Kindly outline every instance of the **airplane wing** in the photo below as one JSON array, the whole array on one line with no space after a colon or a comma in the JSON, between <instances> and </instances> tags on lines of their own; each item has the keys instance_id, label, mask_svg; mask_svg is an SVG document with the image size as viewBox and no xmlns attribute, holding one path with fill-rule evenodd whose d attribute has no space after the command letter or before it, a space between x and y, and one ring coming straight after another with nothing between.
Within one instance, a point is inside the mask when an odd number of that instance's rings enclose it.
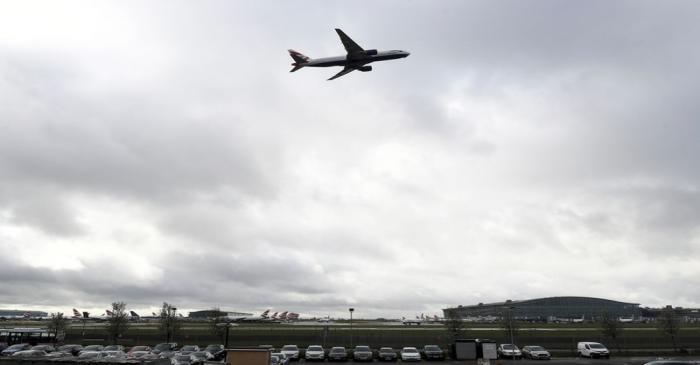
<instances>
[{"instance_id":1,"label":"airplane wing","mask_svg":"<svg viewBox=\"0 0 700 365\"><path fill-rule=\"evenodd\" d=\"M341 40L348 54L349 55L353 55L364 52L364 49L357 44L340 29L337 28L335 29Z\"/></svg>"},{"instance_id":2,"label":"airplane wing","mask_svg":"<svg viewBox=\"0 0 700 365\"><path fill-rule=\"evenodd\" d=\"M346 74L351 72L355 70L357 68L350 67L346 67L338 73L332 77L328 79L328 81L333 80Z\"/></svg>"}]
</instances>

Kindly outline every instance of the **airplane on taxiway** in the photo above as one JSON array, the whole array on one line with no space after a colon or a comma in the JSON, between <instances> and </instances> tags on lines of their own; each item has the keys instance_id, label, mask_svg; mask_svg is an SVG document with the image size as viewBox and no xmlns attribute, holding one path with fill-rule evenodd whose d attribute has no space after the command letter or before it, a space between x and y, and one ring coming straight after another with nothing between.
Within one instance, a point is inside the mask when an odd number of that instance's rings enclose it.
<instances>
[{"instance_id":1,"label":"airplane on taxiway","mask_svg":"<svg viewBox=\"0 0 700 365\"><path fill-rule=\"evenodd\" d=\"M312 59L292 49L288 50L290 55L296 61L291 65L295 67L289 71L294 72L304 67L319 67L344 66L343 70L327 80L332 80L342 76L355 70L363 72L372 71L372 66L368 66L369 63L404 58L411 54L406 51L400 50L378 51L374 49L365 50L356 43L341 30L336 28L336 30L348 54L344 56L342 56Z\"/></svg>"}]
</instances>

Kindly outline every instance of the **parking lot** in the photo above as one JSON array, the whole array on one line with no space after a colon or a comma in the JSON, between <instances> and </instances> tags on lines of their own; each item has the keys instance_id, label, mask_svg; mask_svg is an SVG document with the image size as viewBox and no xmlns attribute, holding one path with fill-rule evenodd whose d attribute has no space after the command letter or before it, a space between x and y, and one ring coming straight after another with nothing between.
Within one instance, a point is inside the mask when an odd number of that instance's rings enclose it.
<instances>
[{"instance_id":1,"label":"parking lot","mask_svg":"<svg viewBox=\"0 0 700 365\"><path fill-rule=\"evenodd\" d=\"M642 365L658 359L653 357L616 357L618 358L604 359L565 358L555 358L551 360L492 360L489 365L580 365ZM454 360L436 361L429 361L423 360L419 362L412 362L410 363L429 364L465 364L476 365L477 361L458 361ZM691 358L680 358L677 360L688 361L695 361L700 365L700 357L693 357ZM354 362L351 360L345 363L369 363L367 362ZM295 363L306 363L303 359ZM308 363L322 363L313 361ZM373 363L379 363L375 359Z\"/></svg>"},{"instance_id":2,"label":"parking lot","mask_svg":"<svg viewBox=\"0 0 700 365\"><path fill-rule=\"evenodd\" d=\"M555 358L551 360L504 360L500 359L491 361L489 365L581 365L642 365L658 359L651 357L616 357L618 358L604 359L565 358ZM476 365L477 361L458 361L454 360L436 361L429 361L423 360L419 362L412 362L410 363L429 364L465 364ZM680 358L677 360L686 361L695 361L700 365L700 357L693 357L691 358ZM318 361L311 361L307 362L303 359L293 363L303 363L318 364L323 363ZM369 363L367 362L355 362L350 359L347 363ZM383 363L376 360L372 363ZM327 364L327 361L322 362Z\"/></svg>"}]
</instances>

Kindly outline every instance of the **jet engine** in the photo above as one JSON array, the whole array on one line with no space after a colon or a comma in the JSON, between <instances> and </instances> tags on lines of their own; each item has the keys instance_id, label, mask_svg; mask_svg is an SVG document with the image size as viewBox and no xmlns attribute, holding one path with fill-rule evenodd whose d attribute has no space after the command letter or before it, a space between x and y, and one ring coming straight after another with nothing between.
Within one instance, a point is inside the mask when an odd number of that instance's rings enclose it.
<instances>
[{"instance_id":1,"label":"jet engine","mask_svg":"<svg viewBox=\"0 0 700 365\"><path fill-rule=\"evenodd\" d=\"M372 71L372 66L363 66L358 68L359 71L364 72Z\"/></svg>"},{"instance_id":2,"label":"jet engine","mask_svg":"<svg viewBox=\"0 0 700 365\"><path fill-rule=\"evenodd\" d=\"M372 50L367 50L366 49L365 54L370 56L373 55L377 55L377 49L370 49Z\"/></svg>"}]
</instances>

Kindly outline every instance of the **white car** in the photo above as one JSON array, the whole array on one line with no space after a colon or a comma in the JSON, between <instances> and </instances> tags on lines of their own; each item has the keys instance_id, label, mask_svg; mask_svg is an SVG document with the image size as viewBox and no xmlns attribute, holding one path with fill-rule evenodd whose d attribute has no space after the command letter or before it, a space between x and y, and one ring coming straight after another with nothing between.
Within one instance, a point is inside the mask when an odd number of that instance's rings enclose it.
<instances>
[{"instance_id":1,"label":"white car","mask_svg":"<svg viewBox=\"0 0 700 365\"><path fill-rule=\"evenodd\" d=\"M498 356L501 358L509 358L516 359L521 358L522 354L520 350L516 345L512 344L500 344L497 349Z\"/></svg>"},{"instance_id":2,"label":"white car","mask_svg":"<svg viewBox=\"0 0 700 365\"><path fill-rule=\"evenodd\" d=\"M547 350L540 346L523 346L522 353L525 358L532 359L547 359L547 360L551 359L551 354Z\"/></svg>"},{"instance_id":3,"label":"white car","mask_svg":"<svg viewBox=\"0 0 700 365\"><path fill-rule=\"evenodd\" d=\"M608 349L603 345L599 343L595 342L579 342L577 347L577 351L578 355L582 357L597 358L603 357L608 359L610 357L610 353Z\"/></svg>"},{"instance_id":4,"label":"white car","mask_svg":"<svg viewBox=\"0 0 700 365\"><path fill-rule=\"evenodd\" d=\"M315 345L311 345L306 349L305 354L305 359L308 360L324 360L325 356L325 352L322 346Z\"/></svg>"},{"instance_id":5,"label":"white car","mask_svg":"<svg viewBox=\"0 0 700 365\"><path fill-rule=\"evenodd\" d=\"M298 360L299 358L299 348L295 345L286 345L282 347L280 352L284 354L289 358L292 360Z\"/></svg>"},{"instance_id":6,"label":"white car","mask_svg":"<svg viewBox=\"0 0 700 365\"><path fill-rule=\"evenodd\" d=\"M285 354L281 353L273 353L275 352L271 353L271 358L275 358L277 359L277 363L275 364L284 365L288 365L290 362L290 360Z\"/></svg>"},{"instance_id":7,"label":"white car","mask_svg":"<svg viewBox=\"0 0 700 365\"><path fill-rule=\"evenodd\" d=\"M400 356L402 361L421 361L421 355L419 351L418 351L416 347L403 347L400 353Z\"/></svg>"}]
</instances>

